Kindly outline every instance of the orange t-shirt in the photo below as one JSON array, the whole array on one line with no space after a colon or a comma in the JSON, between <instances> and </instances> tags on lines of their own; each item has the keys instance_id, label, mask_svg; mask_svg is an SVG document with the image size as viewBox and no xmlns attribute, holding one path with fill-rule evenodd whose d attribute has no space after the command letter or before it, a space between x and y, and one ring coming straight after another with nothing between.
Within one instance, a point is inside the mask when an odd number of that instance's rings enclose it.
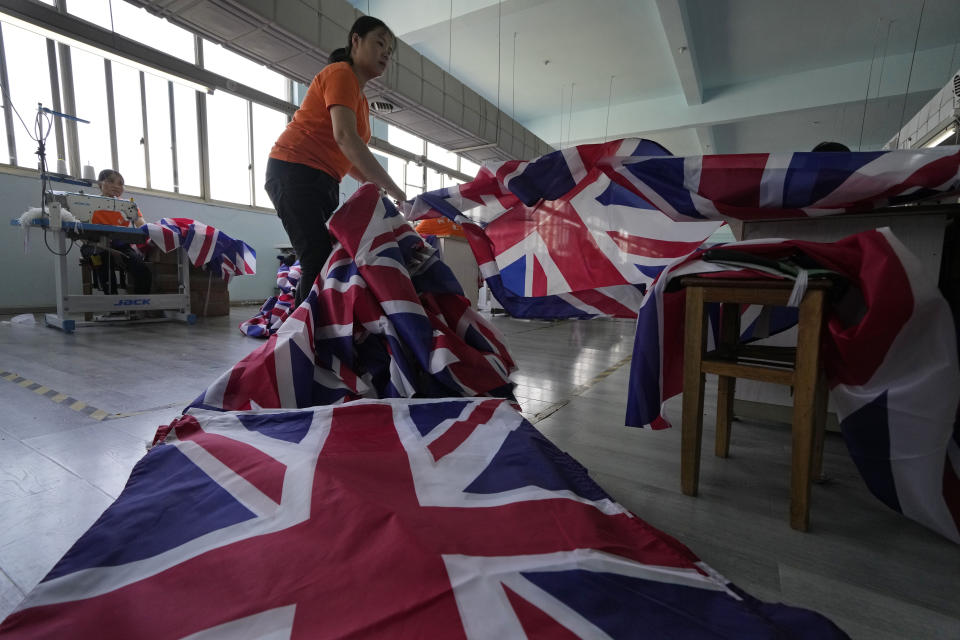
<instances>
[{"instance_id":1,"label":"orange t-shirt","mask_svg":"<svg viewBox=\"0 0 960 640\"><path fill-rule=\"evenodd\" d=\"M331 105L343 105L354 111L357 122L357 133L364 142L368 142L371 135L369 124L369 109L367 100L351 67L346 61L328 65L315 76L301 105L271 150L269 157L284 161L303 164L325 172L339 180L347 174L352 166L335 141L329 109Z\"/></svg>"}]
</instances>

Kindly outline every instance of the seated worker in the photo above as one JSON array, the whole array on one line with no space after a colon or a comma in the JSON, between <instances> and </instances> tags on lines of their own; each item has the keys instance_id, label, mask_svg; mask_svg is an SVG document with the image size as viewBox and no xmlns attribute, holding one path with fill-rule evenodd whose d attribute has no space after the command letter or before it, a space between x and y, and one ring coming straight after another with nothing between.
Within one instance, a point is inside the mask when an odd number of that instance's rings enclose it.
<instances>
[{"instance_id":1,"label":"seated worker","mask_svg":"<svg viewBox=\"0 0 960 640\"><path fill-rule=\"evenodd\" d=\"M95 245L86 245L81 248L81 256L90 262L94 278L94 285L109 295L116 294L118 287L116 272L118 268L121 272L121 278L126 278L126 293L141 294L151 293L152 273L144 261L141 253L135 246L117 241L111 241L110 248L106 249ZM106 169L100 172L97 183L103 197L120 198L124 190L124 179L120 173L111 169ZM93 222L99 224L112 224L122 226L129 226L129 222L118 214L110 219L98 219L98 213L110 217L111 211L98 212L94 214ZM142 215L138 215L137 226L142 226L145 222Z\"/></svg>"}]
</instances>

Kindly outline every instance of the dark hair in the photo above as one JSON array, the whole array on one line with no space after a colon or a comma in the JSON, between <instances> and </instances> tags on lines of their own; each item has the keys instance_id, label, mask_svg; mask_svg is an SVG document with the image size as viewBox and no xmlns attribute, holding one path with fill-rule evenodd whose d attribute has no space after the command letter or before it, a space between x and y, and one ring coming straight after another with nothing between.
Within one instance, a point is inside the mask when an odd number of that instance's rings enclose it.
<instances>
[{"instance_id":1,"label":"dark hair","mask_svg":"<svg viewBox=\"0 0 960 640\"><path fill-rule=\"evenodd\" d=\"M815 146L812 150L814 152L850 152L850 149L842 143L830 141L824 141Z\"/></svg>"},{"instance_id":2,"label":"dark hair","mask_svg":"<svg viewBox=\"0 0 960 640\"><path fill-rule=\"evenodd\" d=\"M330 63L341 62L347 62L352 65L353 61L350 55L352 44L352 38L355 33L361 38L365 37L369 33L377 29L382 28L388 32L395 41L396 37L393 33L382 20L371 16L362 16L355 21L348 34L347 45L345 48L339 48L330 53L329 60Z\"/></svg>"},{"instance_id":3,"label":"dark hair","mask_svg":"<svg viewBox=\"0 0 960 640\"><path fill-rule=\"evenodd\" d=\"M114 175L118 175L122 181L123 177L118 171L111 169L103 169L99 174L97 180L98 183L102 182L110 178Z\"/></svg>"}]
</instances>

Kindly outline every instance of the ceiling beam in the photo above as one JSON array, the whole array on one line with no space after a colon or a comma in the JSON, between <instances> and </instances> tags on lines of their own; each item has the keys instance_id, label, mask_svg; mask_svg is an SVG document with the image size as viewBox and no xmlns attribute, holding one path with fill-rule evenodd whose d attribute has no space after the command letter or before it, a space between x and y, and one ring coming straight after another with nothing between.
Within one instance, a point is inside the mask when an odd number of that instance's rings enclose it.
<instances>
[{"instance_id":1,"label":"ceiling beam","mask_svg":"<svg viewBox=\"0 0 960 640\"><path fill-rule=\"evenodd\" d=\"M703 101L703 92L696 57L696 52L689 24L686 0L656 0L655 4L664 34L667 40L676 71L678 75L684 97L688 105L700 105Z\"/></svg>"}]
</instances>

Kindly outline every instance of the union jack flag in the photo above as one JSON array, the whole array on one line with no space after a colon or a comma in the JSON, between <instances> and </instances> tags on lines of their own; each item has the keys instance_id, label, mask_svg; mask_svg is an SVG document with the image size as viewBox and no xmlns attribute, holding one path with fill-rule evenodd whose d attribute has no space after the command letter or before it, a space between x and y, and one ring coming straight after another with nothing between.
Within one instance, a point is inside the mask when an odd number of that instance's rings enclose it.
<instances>
[{"instance_id":1,"label":"union jack flag","mask_svg":"<svg viewBox=\"0 0 960 640\"><path fill-rule=\"evenodd\" d=\"M960 372L954 321L948 305L918 261L886 228L854 235L834 243L768 240L728 243L723 247L778 260L798 252L847 278L859 293L858 302L841 314L834 306L826 308L828 320L822 339L823 364L847 447L870 491L887 506L960 543ZM663 401L682 392L683 340L685 289L670 289L669 283L680 276L702 273L771 277L764 271L746 270L703 260L699 252L668 267L654 285L639 312L630 379L626 423L631 426L670 427L660 412Z\"/></svg>"},{"instance_id":2,"label":"union jack flag","mask_svg":"<svg viewBox=\"0 0 960 640\"><path fill-rule=\"evenodd\" d=\"M509 313L518 317L583 317L599 315L635 317L645 289L667 264L694 251L723 221L833 215L867 210L960 190L960 151L955 147L890 152L757 154L673 157L663 148L647 140L628 139L555 151L530 162L514 161L484 165L473 182L420 195L413 203L409 216L416 218L444 215L462 225L491 291Z\"/></svg>"},{"instance_id":3,"label":"union jack flag","mask_svg":"<svg viewBox=\"0 0 960 640\"><path fill-rule=\"evenodd\" d=\"M473 182L420 195L412 204L411 218L446 216L462 226L489 288L507 311L516 317L585 317L598 316L635 317L645 288L668 263L693 251L723 223L712 220L676 224L655 208L614 170L613 159L669 155L664 148L648 140L628 139L603 144L585 145L553 152L530 162L514 161L484 164Z\"/></svg>"},{"instance_id":4,"label":"union jack flag","mask_svg":"<svg viewBox=\"0 0 960 640\"><path fill-rule=\"evenodd\" d=\"M366 184L328 220L328 227L337 244L306 300L284 321L275 335L214 382L191 406L231 410L273 407L305 407L361 398L479 396L513 397L510 373L516 368L498 331L470 305L454 275L389 202L381 199L375 186Z\"/></svg>"},{"instance_id":5,"label":"union jack flag","mask_svg":"<svg viewBox=\"0 0 960 640\"><path fill-rule=\"evenodd\" d=\"M242 241L233 239L221 231L197 221L184 218L162 218L156 223L148 223L140 228L148 234L151 242L166 253L181 247L185 250L191 264L220 275L223 279L228 280L235 275L255 274L256 270L256 254L253 248Z\"/></svg>"},{"instance_id":6,"label":"union jack flag","mask_svg":"<svg viewBox=\"0 0 960 640\"><path fill-rule=\"evenodd\" d=\"M683 545L633 516L596 485L578 463L551 444L502 399L360 401L338 406L283 411L215 412L194 409L158 432L156 444L134 468L125 490L0 627L1 638L347 638L473 638L572 637L595 638L840 638L846 635L818 613L759 602L723 579Z\"/></svg>"},{"instance_id":7,"label":"union jack flag","mask_svg":"<svg viewBox=\"0 0 960 640\"><path fill-rule=\"evenodd\" d=\"M292 265L281 264L277 273L277 286L280 290L279 296L272 296L266 300L257 314L252 318L241 323L239 327L241 332L250 337L266 338L276 333L292 311L295 300L295 292L302 273L298 260Z\"/></svg>"}]
</instances>

